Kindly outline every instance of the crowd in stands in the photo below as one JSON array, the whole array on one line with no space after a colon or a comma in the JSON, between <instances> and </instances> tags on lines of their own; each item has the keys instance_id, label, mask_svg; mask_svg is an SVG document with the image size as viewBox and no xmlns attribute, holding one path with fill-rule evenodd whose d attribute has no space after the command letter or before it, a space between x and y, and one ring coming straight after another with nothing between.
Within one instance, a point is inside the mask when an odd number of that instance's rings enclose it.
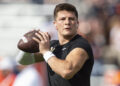
<instances>
[{"instance_id":1,"label":"crowd in stands","mask_svg":"<svg viewBox=\"0 0 120 86\"><path fill-rule=\"evenodd\" d=\"M102 85L103 86L119 86L120 84L120 40L119 42L120 38L120 1L118 0L91 0L92 4L91 6L89 5L90 6L88 14L84 17L86 18L80 20L79 33L83 35L91 44L93 49L95 62L94 67L92 73L93 76L104 76L104 81ZM88 0L86 1L91 1L89 0Z\"/></svg>"},{"instance_id":2,"label":"crowd in stands","mask_svg":"<svg viewBox=\"0 0 120 86\"><path fill-rule=\"evenodd\" d=\"M10 59L10 57L1 57L0 60L0 86L47 86L47 85L46 81L47 82L45 65L44 63L39 63L28 65L21 65L14 60L15 59Z\"/></svg>"}]
</instances>

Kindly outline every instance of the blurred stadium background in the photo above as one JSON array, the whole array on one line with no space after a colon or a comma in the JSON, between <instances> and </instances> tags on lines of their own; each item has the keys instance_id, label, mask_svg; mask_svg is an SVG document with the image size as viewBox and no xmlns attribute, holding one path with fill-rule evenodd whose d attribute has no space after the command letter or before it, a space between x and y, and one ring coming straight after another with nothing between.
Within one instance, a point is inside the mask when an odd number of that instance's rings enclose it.
<instances>
[{"instance_id":1,"label":"blurred stadium background","mask_svg":"<svg viewBox=\"0 0 120 86\"><path fill-rule=\"evenodd\" d=\"M16 63L15 62L16 56L18 55L19 51L17 47L17 44L19 40L23 35L25 33L30 30L35 29L39 29L43 31L47 31L51 34L52 38L53 39L57 39L56 31L52 23L53 21L53 10L56 4L64 2L71 3L76 6L79 13L79 20L80 22L78 32L80 34L87 39L90 43L93 49L95 58L95 62L92 73L91 80L91 86L120 86L120 0L0 0L0 86L19 86L10 84L6 85L6 80L10 81L9 78L5 79L11 74L12 74L14 75L13 80L9 83L14 83L14 82L16 78L25 68L28 69L32 66L36 69L40 76L41 77L40 82L44 84L40 85L38 85L32 84L28 86L47 86L47 82L45 64L43 63L37 63L33 65L30 65L30 67L26 66L24 67ZM9 61L4 58L10 59Z\"/></svg>"}]
</instances>

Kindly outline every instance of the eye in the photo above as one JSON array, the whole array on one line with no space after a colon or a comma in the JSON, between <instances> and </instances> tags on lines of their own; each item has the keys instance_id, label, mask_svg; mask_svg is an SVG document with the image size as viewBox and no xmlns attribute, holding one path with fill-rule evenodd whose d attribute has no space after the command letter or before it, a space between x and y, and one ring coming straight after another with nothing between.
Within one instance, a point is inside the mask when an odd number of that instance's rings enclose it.
<instances>
[{"instance_id":1,"label":"eye","mask_svg":"<svg viewBox=\"0 0 120 86\"><path fill-rule=\"evenodd\" d=\"M61 20L65 20L65 18L63 17L61 18L59 19Z\"/></svg>"},{"instance_id":2,"label":"eye","mask_svg":"<svg viewBox=\"0 0 120 86\"><path fill-rule=\"evenodd\" d=\"M69 20L75 20L75 18L74 17L70 17Z\"/></svg>"}]
</instances>

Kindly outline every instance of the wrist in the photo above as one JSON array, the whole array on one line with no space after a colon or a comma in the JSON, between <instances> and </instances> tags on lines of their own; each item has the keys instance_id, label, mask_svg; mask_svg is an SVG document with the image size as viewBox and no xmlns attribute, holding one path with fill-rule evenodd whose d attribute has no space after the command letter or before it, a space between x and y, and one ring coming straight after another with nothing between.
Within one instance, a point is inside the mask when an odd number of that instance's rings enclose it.
<instances>
[{"instance_id":1,"label":"wrist","mask_svg":"<svg viewBox=\"0 0 120 86\"><path fill-rule=\"evenodd\" d=\"M45 51L47 52L43 53L43 58L44 58L47 63L48 61L48 60L54 56L56 56L50 51Z\"/></svg>"},{"instance_id":2,"label":"wrist","mask_svg":"<svg viewBox=\"0 0 120 86\"><path fill-rule=\"evenodd\" d=\"M43 50L45 51L41 51L39 52L43 55L47 52L51 50Z\"/></svg>"}]
</instances>

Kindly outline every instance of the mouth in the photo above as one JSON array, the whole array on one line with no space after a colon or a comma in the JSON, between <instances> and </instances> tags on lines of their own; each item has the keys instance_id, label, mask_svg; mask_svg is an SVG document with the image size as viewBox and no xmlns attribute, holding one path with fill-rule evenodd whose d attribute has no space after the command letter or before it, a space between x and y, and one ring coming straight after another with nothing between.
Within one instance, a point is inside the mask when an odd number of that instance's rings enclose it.
<instances>
[{"instance_id":1,"label":"mouth","mask_svg":"<svg viewBox=\"0 0 120 86\"><path fill-rule=\"evenodd\" d=\"M70 30L72 28L69 27L65 27L65 29Z\"/></svg>"},{"instance_id":2,"label":"mouth","mask_svg":"<svg viewBox=\"0 0 120 86\"><path fill-rule=\"evenodd\" d=\"M69 28L64 28L67 29L71 29Z\"/></svg>"},{"instance_id":3,"label":"mouth","mask_svg":"<svg viewBox=\"0 0 120 86\"><path fill-rule=\"evenodd\" d=\"M69 31L72 29L70 28L64 28L64 30Z\"/></svg>"}]
</instances>

